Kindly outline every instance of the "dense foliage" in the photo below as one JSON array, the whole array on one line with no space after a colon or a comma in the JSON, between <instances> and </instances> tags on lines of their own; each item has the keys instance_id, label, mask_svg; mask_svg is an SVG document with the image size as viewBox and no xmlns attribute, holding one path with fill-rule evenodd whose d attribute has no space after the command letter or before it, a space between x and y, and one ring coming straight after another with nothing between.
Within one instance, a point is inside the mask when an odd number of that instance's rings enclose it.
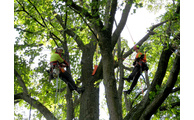
<instances>
[{"instance_id":1,"label":"dense foliage","mask_svg":"<svg viewBox=\"0 0 194 120\"><path fill-rule=\"evenodd\" d=\"M114 118L113 113L120 119L137 119L150 118L154 120L163 118L174 119L180 119L180 75L179 73L180 67L180 0L167 1L165 4L166 13L158 18L159 23L150 27L147 34L135 44L141 45L141 51L146 53L149 69L149 79L151 86L148 88L141 76L131 95L124 95L122 91L128 89L131 84L122 80L123 76L127 77L130 73L132 69L132 60L135 54L132 49L127 44L127 40L123 39L120 35L128 17L131 7L134 9L130 13L137 14L135 10L144 6L150 11L155 12L163 7L162 0L133 0L123 1L118 3L114 0L91 0L93 1L81 0L76 1L68 0L14 0L14 28L19 34L14 43L14 101L15 105L14 116L15 120L25 118L19 111L24 108L32 112L31 118L40 119L69 119L92 120L99 119L99 84L103 81L105 87L106 97L110 118ZM53 80L49 83L47 70L49 69L49 60L50 54L54 52L57 46L61 46L65 48L64 57L70 64L70 68L68 70L72 75L77 85L86 87L85 92L81 95L76 92L70 92L64 82L60 80ZM113 30L115 13L122 11L122 17L115 30ZM91 76L94 64L98 64L98 69L95 76ZM116 99L111 101L112 97ZM92 103L95 99L96 103ZM106 64L108 67L104 68Z\"/></svg>"}]
</instances>

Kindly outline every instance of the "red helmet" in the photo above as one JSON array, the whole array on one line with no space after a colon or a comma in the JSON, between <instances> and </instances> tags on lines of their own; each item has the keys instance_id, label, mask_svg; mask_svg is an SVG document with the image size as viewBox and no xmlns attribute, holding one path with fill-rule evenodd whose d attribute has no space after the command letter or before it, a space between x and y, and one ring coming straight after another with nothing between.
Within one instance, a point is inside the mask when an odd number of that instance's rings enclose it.
<instances>
[{"instance_id":1,"label":"red helmet","mask_svg":"<svg viewBox=\"0 0 194 120\"><path fill-rule=\"evenodd\" d=\"M139 49L139 45L135 45L133 48L134 50Z\"/></svg>"}]
</instances>

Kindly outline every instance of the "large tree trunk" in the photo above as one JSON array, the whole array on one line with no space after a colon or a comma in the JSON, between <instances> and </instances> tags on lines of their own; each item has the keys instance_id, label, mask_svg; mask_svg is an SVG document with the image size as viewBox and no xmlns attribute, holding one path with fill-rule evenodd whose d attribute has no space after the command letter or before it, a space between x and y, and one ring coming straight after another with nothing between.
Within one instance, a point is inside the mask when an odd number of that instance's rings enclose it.
<instances>
[{"instance_id":1,"label":"large tree trunk","mask_svg":"<svg viewBox=\"0 0 194 120\"><path fill-rule=\"evenodd\" d=\"M83 52L81 64L82 66L82 71L81 80L85 89L81 97L80 106L80 113L79 120L99 120L99 87L94 84L95 82L93 75L92 77L93 65L93 57L95 49L95 47L96 43L92 42L90 43L84 47Z\"/></svg>"}]
</instances>

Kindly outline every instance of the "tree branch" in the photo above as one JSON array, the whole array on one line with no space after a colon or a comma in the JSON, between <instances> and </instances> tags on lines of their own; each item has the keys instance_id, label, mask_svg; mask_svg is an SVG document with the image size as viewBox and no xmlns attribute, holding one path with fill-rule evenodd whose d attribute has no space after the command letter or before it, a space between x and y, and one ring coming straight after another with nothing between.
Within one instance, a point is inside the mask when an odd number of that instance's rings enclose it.
<instances>
[{"instance_id":1,"label":"tree branch","mask_svg":"<svg viewBox=\"0 0 194 120\"><path fill-rule=\"evenodd\" d=\"M133 0L128 0L124 9L122 15L121 19L117 27L112 36L112 50L117 42L118 38L119 38L122 31L127 21L128 15L130 11L131 7L133 3Z\"/></svg>"},{"instance_id":2,"label":"tree branch","mask_svg":"<svg viewBox=\"0 0 194 120\"><path fill-rule=\"evenodd\" d=\"M135 97L131 103L132 103L132 106L133 104L138 97L142 94L142 91L140 91ZM144 92L148 89L146 88L144 88L143 91Z\"/></svg>"},{"instance_id":3,"label":"tree branch","mask_svg":"<svg viewBox=\"0 0 194 120\"><path fill-rule=\"evenodd\" d=\"M79 37L76 36L79 36L75 33L74 33L72 29L70 29L66 28L65 23L64 25L63 21L59 15L57 13L56 18L59 23L63 28L64 29L63 32L67 33L67 34L73 38L74 38L74 39L78 45L80 49L83 49L84 47L84 45L82 41ZM54 13L56 14L55 10Z\"/></svg>"},{"instance_id":4,"label":"tree branch","mask_svg":"<svg viewBox=\"0 0 194 120\"><path fill-rule=\"evenodd\" d=\"M101 19L97 19L95 14L94 16L90 15L90 13L86 11L89 11L79 6L74 2L71 0L64 0L62 1L66 2L67 5L70 6L71 10L72 9L77 13L82 15L87 18L87 20L94 24L96 24L94 21L98 20L101 27L102 29L103 25L101 21L99 20Z\"/></svg>"},{"instance_id":5,"label":"tree branch","mask_svg":"<svg viewBox=\"0 0 194 120\"><path fill-rule=\"evenodd\" d=\"M111 34L114 23L113 24L115 16L117 8L117 0L112 0L111 7L110 15L108 14L107 16L109 17L108 21L107 25L108 23L108 27L107 30L108 28L108 32L111 32L108 34ZM119 34L119 36L120 36L120 35ZM117 40L118 40L118 39L117 38Z\"/></svg>"},{"instance_id":6,"label":"tree branch","mask_svg":"<svg viewBox=\"0 0 194 120\"><path fill-rule=\"evenodd\" d=\"M178 74L179 76L180 66L180 56L177 55L174 61L174 63L169 76L168 80L166 84L166 88L163 90L165 91L163 91L157 95L151 103L152 104L148 105L144 111L143 115L142 113L140 120L142 118L150 118L152 114L154 114L156 111L161 105L171 92L177 80Z\"/></svg>"},{"instance_id":7,"label":"tree branch","mask_svg":"<svg viewBox=\"0 0 194 120\"><path fill-rule=\"evenodd\" d=\"M163 24L167 22L168 21L164 21L162 22L152 26L148 32L148 33L136 44L140 46L150 37L148 36L152 35L156 34L152 31L157 27L158 27ZM133 47L123 55L123 58L125 58L132 54L133 52Z\"/></svg>"},{"instance_id":8,"label":"tree branch","mask_svg":"<svg viewBox=\"0 0 194 120\"><path fill-rule=\"evenodd\" d=\"M67 29L63 32L65 32L70 36L73 38L74 38L74 39L78 45L78 47L82 50L83 50L85 46L83 42L77 34L75 33L70 29Z\"/></svg>"},{"instance_id":9,"label":"tree branch","mask_svg":"<svg viewBox=\"0 0 194 120\"><path fill-rule=\"evenodd\" d=\"M158 109L161 111L164 111L170 109L171 109L177 106L180 106L180 101L176 102L170 104L170 108L166 105L167 106L162 106Z\"/></svg>"},{"instance_id":10,"label":"tree branch","mask_svg":"<svg viewBox=\"0 0 194 120\"><path fill-rule=\"evenodd\" d=\"M165 75L168 64L169 59L172 53L172 48L167 48L167 46L164 46L163 50L160 56L160 61L159 59L158 67L151 85L142 100L137 106L133 108L131 112L128 114L127 115L124 120L128 120L130 118L134 118L134 117L138 118L142 116L143 115L141 115L144 110L145 112L146 107L150 104L150 98L149 100L150 92L151 91L155 92L157 91L156 89L156 85L159 85L160 86L162 82ZM146 118L148 117L143 117Z\"/></svg>"},{"instance_id":11,"label":"tree branch","mask_svg":"<svg viewBox=\"0 0 194 120\"><path fill-rule=\"evenodd\" d=\"M38 13L42 20L45 26L47 27L47 26L42 16L34 4L29 0L28 0L32 5Z\"/></svg>"},{"instance_id":12,"label":"tree branch","mask_svg":"<svg viewBox=\"0 0 194 120\"><path fill-rule=\"evenodd\" d=\"M18 81L20 85L23 89L23 92L27 94L28 94L28 92L24 82L22 79L22 78L16 70L14 68L14 74L17 78Z\"/></svg>"},{"instance_id":13,"label":"tree branch","mask_svg":"<svg viewBox=\"0 0 194 120\"><path fill-rule=\"evenodd\" d=\"M166 70L168 66L168 62L170 58L170 57L174 50L173 51L170 45L169 48L166 46L164 46L163 51L162 51L158 65L158 68L155 74L155 76L150 87L151 87L151 91L156 91L156 90L155 86L158 85L160 86L162 82L166 72Z\"/></svg>"},{"instance_id":14,"label":"tree branch","mask_svg":"<svg viewBox=\"0 0 194 120\"><path fill-rule=\"evenodd\" d=\"M50 37L53 38L54 41L57 46L58 46L57 41L56 43L55 39L59 40L62 44L63 42L63 41L53 33L51 31L50 33Z\"/></svg>"},{"instance_id":15,"label":"tree branch","mask_svg":"<svg viewBox=\"0 0 194 120\"><path fill-rule=\"evenodd\" d=\"M39 110L44 116L47 120L57 120L57 119L45 106L38 101L32 98L28 95L24 93L19 93L14 95L14 100L22 99L27 102L27 103L31 105L35 108Z\"/></svg>"},{"instance_id":16,"label":"tree branch","mask_svg":"<svg viewBox=\"0 0 194 120\"><path fill-rule=\"evenodd\" d=\"M62 1L66 2L67 5L71 7L70 8L76 12L76 13L80 15L80 16L89 28L96 38L97 40L98 42L98 40L97 36L91 28L89 24L88 24L84 18L84 17L88 19L87 20L97 28L98 28L100 31L102 27L103 29L103 24L99 17L99 14L95 13L96 14L92 15L88 12L86 11L89 11L79 6L74 2L71 0L64 0Z\"/></svg>"},{"instance_id":17,"label":"tree branch","mask_svg":"<svg viewBox=\"0 0 194 120\"><path fill-rule=\"evenodd\" d=\"M25 13L27 13L27 15L28 15L33 19L39 24L43 27L44 27L46 26L41 23L35 18L31 15L30 14L30 13L26 11L24 6L22 6L22 4L17 0L16 0L20 5Z\"/></svg>"}]
</instances>

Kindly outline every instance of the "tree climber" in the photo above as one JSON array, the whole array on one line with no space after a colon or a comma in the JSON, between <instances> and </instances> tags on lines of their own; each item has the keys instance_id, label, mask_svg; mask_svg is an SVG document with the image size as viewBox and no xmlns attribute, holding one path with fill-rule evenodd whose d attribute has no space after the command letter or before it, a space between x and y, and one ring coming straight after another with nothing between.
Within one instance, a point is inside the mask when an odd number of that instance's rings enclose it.
<instances>
[{"instance_id":1,"label":"tree climber","mask_svg":"<svg viewBox=\"0 0 194 120\"><path fill-rule=\"evenodd\" d=\"M128 94L130 94L130 93L133 89L137 83L138 80L142 72L142 71L146 70L147 72L148 68L148 67L146 63L147 62L146 57L146 55L142 54L139 50L139 45L135 45L133 49L135 50L137 54L133 63L134 67L132 72L129 76L128 78L123 78L123 79L128 81L129 83L132 79L133 80L132 84L129 90L125 91L124 92Z\"/></svg>"},{"instance_id":2,"label":"tree climber","mask_svg":"<svg viewBox=\"0 0 194 120\"><path fill-rule=\"evenodd\" d=\"M64 70L64 67L69 67L69 64L63 59L61 55L63 51L63 48L62 47L58 47L57 49L56 47L56 51L55 53L51 55L50 62L50 72L49 81L52 81L50 80L59 76L59 78L65 82L67 84L71 91L76 90L79 94L83 92L85 90L82 88L78 88L75 83L72 77L68 72Z\"/></svg>"}]
</instances>

